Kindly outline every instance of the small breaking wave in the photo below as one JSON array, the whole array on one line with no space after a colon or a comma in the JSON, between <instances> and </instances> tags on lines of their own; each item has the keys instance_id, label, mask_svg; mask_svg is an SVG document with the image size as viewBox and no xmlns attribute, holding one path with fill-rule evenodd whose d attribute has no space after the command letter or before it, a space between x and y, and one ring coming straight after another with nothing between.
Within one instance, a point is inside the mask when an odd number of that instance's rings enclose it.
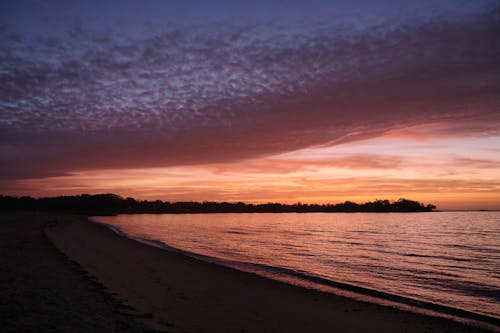
<instances>
[{"instance_id":1,"label":"small breaking wave","mask_svg":"<svg viewBox=\"0 0 500 333\"><path fill-rule=\"evenodd\" d=\"M472 320L500 326L500 319L498 318L450 306L403 296L344 282L335 281L324 277L316 276L307 271L256 263L231 260L214 257L184 250L171 246L162 241L145 237L137 237L129 235L118 227L108 224L100 222L93 218L88 218L92 222L100 224L110 229L120 236L129 238L144 244L162 249L170 252L182 254L203 261L255 274L267 278L311 289L334 292L333 290L345 291L362 296L368 296L372 300L384 300L392 303L405 305L415 309L429 310L436 313L448 315L460 319ZM496 298L497 295L488 295Z\"/></svg>"}]
</instances>

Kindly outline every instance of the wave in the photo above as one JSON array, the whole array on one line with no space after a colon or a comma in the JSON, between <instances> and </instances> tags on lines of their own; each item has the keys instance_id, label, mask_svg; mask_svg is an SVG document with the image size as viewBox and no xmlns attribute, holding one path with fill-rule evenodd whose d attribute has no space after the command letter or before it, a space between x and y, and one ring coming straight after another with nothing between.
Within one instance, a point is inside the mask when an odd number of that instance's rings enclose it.
<instances>
[{"instance_id":1,"label":"wave","mask_svg":"<svg viewBox=\"0 0 500 333\"><path fill-rule=\"evenodd\" d=\"M119 235L133 240L171 252L182 254L203 261L255 274L260 276L311 289L325 291L325 287L353 293L360 296L368 296L376 300L388 301L392 303L409 306L414 309L428 310L435 313L447 315L464 320L472 320L494 325L500 327L500 318L486 315L450 306L416 299L356 285L332 280L311 274L310 272L282 267L256 263L230 260L204 255L176 248L169 245L159 240L142 237L131 236L115 226L97 221L89 216L89 221L102 225L109 228Z\"/></svg>"},{"instance_id":2,"label":"wave","mask_svg":"<svg viewBox=\"0 0 500 333\"><path fill-rule=\"evenodd\" d=\"M467 262L471 262L472 260L470 259L454 257L446 256L432 255L428 255L412 253L408 253L406 254L402 254L403 256L412 257L426 258L441 259L451 261ZM473 261L477 261L479 260L475 260Z\"/></svg>"}]
</instances>

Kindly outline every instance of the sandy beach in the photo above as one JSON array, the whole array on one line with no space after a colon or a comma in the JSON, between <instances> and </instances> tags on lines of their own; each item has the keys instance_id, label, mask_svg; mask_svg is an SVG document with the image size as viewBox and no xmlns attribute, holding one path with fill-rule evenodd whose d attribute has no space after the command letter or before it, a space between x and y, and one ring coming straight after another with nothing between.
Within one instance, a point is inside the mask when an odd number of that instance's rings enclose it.
<instances>
[{"instance_id":1,"label":"sandy beach","mask_svg":"<svg viewBox=\"0 0 500 333\"><path fill-rule=\"evenodd\" d=\"M55 248L44 235L43 228L47 222L61 219L61 215L30 213L0 213L0 332L150 332L154 332L143 321L140 313L129 308L114 297L104 287L89 276L78 263L72 262Z\"/></svg>"},{"instance_id":2,"label":"sandy beach","mask_svg":"<svg viewBox=\"0 0 500 333\"><path fill-rule=\"evenodd\" d=\"M270 280L251 274L200 261L186 256L142 244L118 235L104 226L87 221L85 217L61 216L45 230L49 239L70 258L78 263L101 283L118 296L120 301L135 308L157 328L170 332L364 332L476 332L482 329L443 318L432 317L375 304L362 302L344 297L301 288Z\"/></svg>"}]
</instances>

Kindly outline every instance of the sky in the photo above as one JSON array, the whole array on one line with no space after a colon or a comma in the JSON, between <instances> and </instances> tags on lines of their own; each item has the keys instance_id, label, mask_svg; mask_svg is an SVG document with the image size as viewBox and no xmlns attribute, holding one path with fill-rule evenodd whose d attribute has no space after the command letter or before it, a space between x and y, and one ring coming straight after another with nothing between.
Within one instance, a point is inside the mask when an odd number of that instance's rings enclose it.
<instances>
[{"instance_id":1,"label":"sky","mask_svg":"<svg viewBox=\"0 0 500 333\"><path fill-rule=\"evenodd\" d=\"M18 1L0 2L0 194L40 196L111 192L143 199L217 201L331 203L406 198L436 204L439 209L500 209L500 1L428 0L276 1Z\"/></svg>"}]
</instances>

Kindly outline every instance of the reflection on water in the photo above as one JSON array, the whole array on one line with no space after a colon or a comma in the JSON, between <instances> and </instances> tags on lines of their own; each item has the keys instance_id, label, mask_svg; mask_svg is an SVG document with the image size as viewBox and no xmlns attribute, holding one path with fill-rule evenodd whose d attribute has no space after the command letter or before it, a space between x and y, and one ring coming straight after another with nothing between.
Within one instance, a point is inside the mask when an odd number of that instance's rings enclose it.
<instances>
[{"instance_id":1,"label":"reflection on water","mask_svg":"<svg viewBox=\"0 0 500 333\"><path fill-rule=\"evenodd\" d=\"M147 215L124 215L113 217L98 217L99 221L115 226L133 237L160 241L172 247L195 253L230 261L260 264L267 268L288 269L315 277L356 285L393 294L446 305L500 318L500 212L436 212L431 213L402 214L394 213L370 214L315 213L299 214L226 214Z\"/></svg>"}]
</instances>

